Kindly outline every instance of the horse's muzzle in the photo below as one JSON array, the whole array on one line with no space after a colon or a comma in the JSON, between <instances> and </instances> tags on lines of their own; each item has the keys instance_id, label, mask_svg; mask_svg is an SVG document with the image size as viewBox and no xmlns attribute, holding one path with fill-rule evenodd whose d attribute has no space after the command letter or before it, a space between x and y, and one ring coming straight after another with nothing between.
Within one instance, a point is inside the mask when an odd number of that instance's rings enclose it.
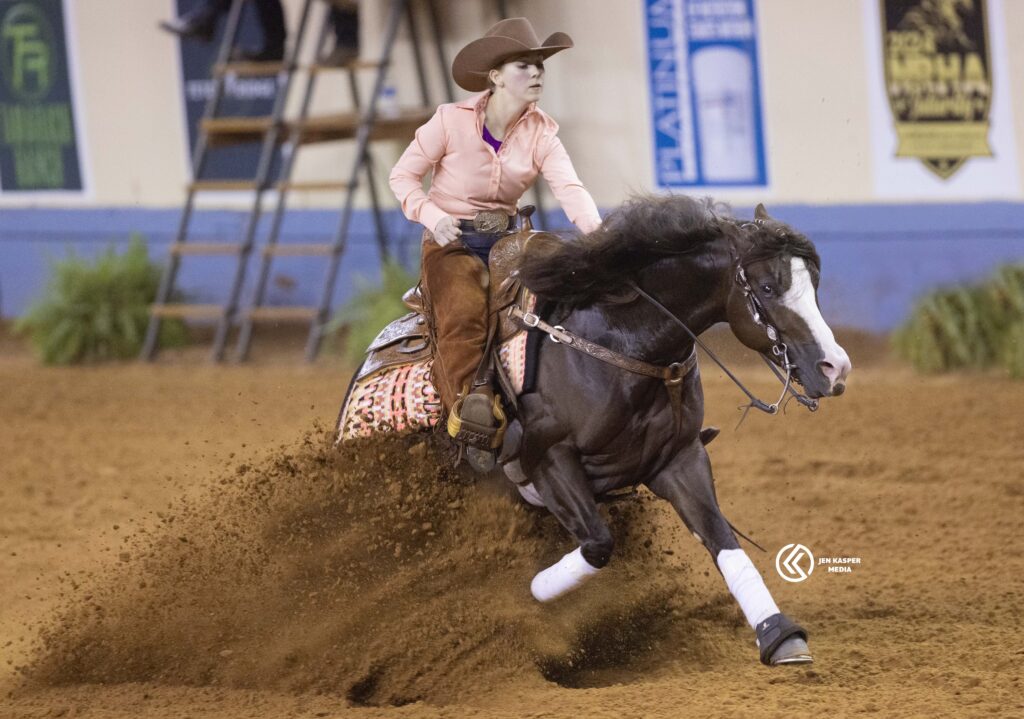
<instances>
[{"instance_id":1,"label":"horse's muzzle","mask_svg":"<svg viewBox=\"0 0 1024 719\"><path fill-rule=\"evenodd\" d=\"M829 396L841 396L845 391L845 381L853 366L846 352L836 344L834 351L817 363L817 368L828 382Z\"/></svg>"}]
</instances>

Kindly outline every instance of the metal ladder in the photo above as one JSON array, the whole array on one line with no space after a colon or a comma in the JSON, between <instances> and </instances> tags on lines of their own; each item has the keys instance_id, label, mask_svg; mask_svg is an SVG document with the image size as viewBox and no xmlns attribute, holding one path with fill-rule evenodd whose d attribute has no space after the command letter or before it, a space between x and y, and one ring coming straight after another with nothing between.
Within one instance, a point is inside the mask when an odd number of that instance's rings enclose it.
<instances>
[{"instance_id":1,"label":"metal ladder","mask_svg":"<svg viewBox=\"0 0 1024 719\"><path fill-rule=\"evenodd\" d=\"M179 225L150 315L141 358L151 361L157 354L161 322L166 318L215 318L217 322L211 356L214 361L222 361L229 333L238 315L239 300L263 209L263 193L269 189L269 173L280 148L281 165L277 187L278 196L267 241L263 249L253 301L243 314L236 357L243 359L247 356L255 321L293 319L311 321L306 350L307 361L314 359L323 335L340 261L349 233L354 201L361 173L367 175L382 260L389 253L368 148L371 140L408 139L431 115L424 65L411 0L391 0L380 62L357 61L338 67L318 64L329 30L327 12L317 40L313 65L309 67L299 117L290 123L283 117L314 0L303 0L300 20L284 63L229 63L230 54L236 42L244 0L233 0L214 71L214 90L206 106L193 156L194 177L201 177L210 147L240 142L262 142L256 177L252 180L196 180L189 184ZM331 244L277 244L289 191L345 191L345 200L339 225ZM240 243L205 243L187 242L197 192L235 190L253 192L253 201ZM274 256L321 255L329 258L320 301L316 307L263 307L263 299ZM383 87L402 15L408 17L424 108L406 111L396 118L378 118L377 105ZM228 296L222 305L170 302L182 257L190 255L235 255L236 261ZM305 143L355 139L356 153L347 182L291 182L297 148ZM270 117L219 117L227 76L241 76L278 76L278 90ZM327 70L347 70L355 112L309 117L309 109L317 76ZM360 102L355 71L368 68L378 69L372 95L367 103ZM426 0L440 63L446 67L434 0ZM449 102L454 95L445 71L445 86ZM338 4L338 0L318 0L327 4Z\"/></svg>"}]
</instances>

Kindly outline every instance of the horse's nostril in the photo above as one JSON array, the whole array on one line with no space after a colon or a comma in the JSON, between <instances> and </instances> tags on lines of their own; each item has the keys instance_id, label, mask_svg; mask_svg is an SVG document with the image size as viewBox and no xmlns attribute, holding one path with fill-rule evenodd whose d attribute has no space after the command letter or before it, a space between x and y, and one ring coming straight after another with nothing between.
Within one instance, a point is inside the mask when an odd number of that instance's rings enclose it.
<instances>
[{"instance_id":1,"label":"horse's nostril","mask_svg":"<svg viewBox=\"0 0 1024 719\"><path fill-rule=\"evenodd\" d=\"M818 366L821 372L828 378L833 381L838 378L838 372L832 363L823 360L818 363Z\"/></svg>"}]
</instances>

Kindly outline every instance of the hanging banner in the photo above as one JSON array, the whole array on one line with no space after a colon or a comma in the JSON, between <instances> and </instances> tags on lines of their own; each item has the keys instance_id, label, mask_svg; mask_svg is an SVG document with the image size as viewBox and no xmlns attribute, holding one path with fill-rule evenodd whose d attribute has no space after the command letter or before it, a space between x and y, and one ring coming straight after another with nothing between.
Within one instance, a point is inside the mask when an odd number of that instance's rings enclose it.
<instances>
[{"instance_id":1,"label":"hanging banner","mask_svg":"<svg viewBox=\"0 0 1024 719\"><path fill-rule=\"evenodd\" d=\"M988 197L1015 193L1018 186L1009 90L1005 74L1006 59L1000 0L878 0L866 4L870 67L873 142L876 160L876 186L881 194L896 195Z\"/></svg>"},{"instance_id":2,"label":"hanging banner","mask_svg":"<svg viewBox=\"0 0 1024 719\"><path fill-rule=\"evenodd\" d=\"M985 1L938 4L924 0L882 0L882 10L885 81L898 139L896 157L916 157L940 178L948 178L971 156L993 156L988 143L989 117L992 89Z\"/></svg>"},{"instance_id":3,"label":"hanging banner","mask_svg":"<svg viewBox=\"0 0 1024 719\"><path fill-rule=\"evenodd\" d=\"M646 0L645 6L656 183L663 188L702 186L766 186L767 180L754 0Z\"/></svg>"},{"instance_id":4,"label":"hanging banner","mask_svg":"<svg viewBox=\"0 0 1024 719\"><path fill-rule=\"evenodd\" d=\"M81 191L83 187L72 86L70 79L63 4L61 0L0 0L0 189L4 192Z\"/></svg>"},{"instance_id":5,"label":"hanging banner","mask_svg":"<svg viewBox=\"0 0 1024 719\"><path fill-rule=\"evenodd\" d=\"M199 136L200 125L207 103L214 90L213 70L227 22L227 11L231 3L223 3L224 12L217 23L216 31L210 41L182 37L179 44L182 73L183 104L185 108L190 151L194 152ZM279 82L276 76L242 77L231 75L225 79L225 89L218 116L271 116ZM261 149L259 141L209 149L201 176L193 179L217 179L250 180L255 178ZM237 45L244 48L258 48L264 39L252 2L243 7ZM205 5L209 5L209 0L177 0L176 5L179 17L185 16ZM276 167L272 166L270 179L276 178Z\"/></svg>"}]
</instances>

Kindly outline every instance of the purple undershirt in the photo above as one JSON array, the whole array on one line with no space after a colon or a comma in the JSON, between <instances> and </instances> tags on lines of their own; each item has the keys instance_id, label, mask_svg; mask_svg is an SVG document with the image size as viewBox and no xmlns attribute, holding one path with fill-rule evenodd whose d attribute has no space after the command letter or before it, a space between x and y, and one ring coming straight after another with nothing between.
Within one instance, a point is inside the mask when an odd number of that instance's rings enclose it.
<instances>
[{"instance_id":1,"label":"purple undershirt","mask_svg":"<svg viewBox=\"0 0 1024 719\"><path fill-rule=\"evenodd\" d=\"M496 154L500 149L502 142L494 138L491 134L486 126L484 126L483 131L483 138L494 150Z\"/></svg>"}]
</instances>

